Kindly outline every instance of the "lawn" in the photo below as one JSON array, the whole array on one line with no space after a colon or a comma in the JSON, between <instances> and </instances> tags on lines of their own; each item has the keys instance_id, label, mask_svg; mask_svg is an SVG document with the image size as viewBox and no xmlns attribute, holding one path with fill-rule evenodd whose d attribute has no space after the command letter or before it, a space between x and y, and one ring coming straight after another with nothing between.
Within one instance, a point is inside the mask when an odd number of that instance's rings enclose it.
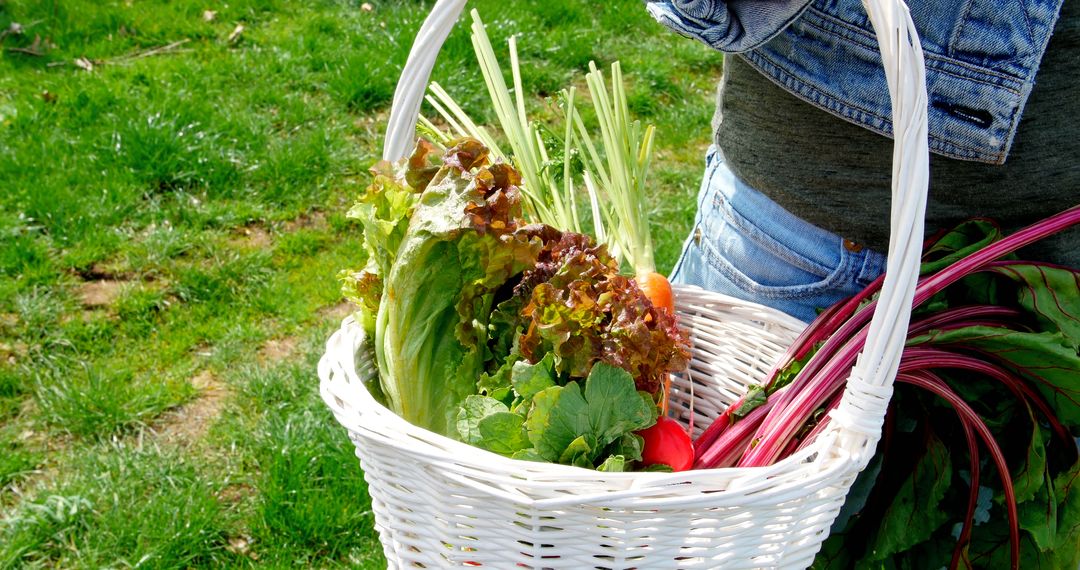
<instances>
[{"instance_id":1,"label":"lawn","mask_svg":"<svg viewBox=\"0 0 1080 570\"><path fill-rule=\"evenodd\" d=\"M376 159L397 75L430 1L138 0L0 0L0 567L384 567L361 473L349 440L318 398L315 368L324 339L350 310L338 293L337 270L358 264L359 232L344 214L367 180L367 169ZM704 47L666 32L650 20L639 0L476 1L498 48L517 33L528 100L541 112L560 88L582 81L589 62L623 62L635 116L659 126L652 192L659 267L670 270L691 221L721 58ZM477 119L493 119L464 26L452 33L434 75Z\"/></svg>"}]
</instances>

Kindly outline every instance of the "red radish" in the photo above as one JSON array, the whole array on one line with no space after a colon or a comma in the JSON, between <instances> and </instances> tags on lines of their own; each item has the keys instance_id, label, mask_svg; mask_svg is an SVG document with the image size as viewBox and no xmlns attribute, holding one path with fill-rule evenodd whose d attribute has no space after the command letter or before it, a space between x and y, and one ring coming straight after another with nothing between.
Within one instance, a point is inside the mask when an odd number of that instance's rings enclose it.
<instances>
[{"instance_id":1,"label":"red radish","mask_svg":"<svg viewBox=\"0 0 1080 570\"><path fill-rule=\"evenodd\" d=\"M662 464L670 466L676 472L690 469L694 461L694 454L693 445L689 436L681 424L675 420L662 415L653 426L636 433L644 438L644 447L642 457L642 463L646 466Z\"/></svg>"}]
</instances>

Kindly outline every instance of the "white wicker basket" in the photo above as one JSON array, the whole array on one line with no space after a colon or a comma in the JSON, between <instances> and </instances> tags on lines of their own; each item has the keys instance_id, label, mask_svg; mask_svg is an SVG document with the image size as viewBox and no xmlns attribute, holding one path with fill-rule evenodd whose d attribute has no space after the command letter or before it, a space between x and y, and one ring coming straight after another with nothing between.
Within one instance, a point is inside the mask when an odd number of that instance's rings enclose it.
<instances>
[{"instance_id":1,"label":"white wicker basket","mask_svg":"<svg viewBox=\"0 0 1080 570\"><path fill-rule=\"evenodd\" d=\"M865 350L858 360L829 428L801 452L770 467L713 469L674 473L604 473L564 466L511 460L417 428L374 401L362 383L376 373L359 326L349 317L329 340L319 367L322 395L355 444L368 481L378 530L390 568L488 567L545 569L804 568L810 565L841 506L852 481L869 460L878 439L907 328L922 239L928 163L925 76L921 48L903 0L863 0L878 35L893 102L895 139L891 238L886 278ZM672 406L686 421L692 404L698 431L752 383L759 383L804 325L777 311L696 288L676 288L676 306L682 323L692 334L694 353L690 374L675 380ZM413 141L415 120L435 55L464 6L464 0L439 0L418 35L395 96L383 157L403 158Z\"/></svg>"}]
</instances>

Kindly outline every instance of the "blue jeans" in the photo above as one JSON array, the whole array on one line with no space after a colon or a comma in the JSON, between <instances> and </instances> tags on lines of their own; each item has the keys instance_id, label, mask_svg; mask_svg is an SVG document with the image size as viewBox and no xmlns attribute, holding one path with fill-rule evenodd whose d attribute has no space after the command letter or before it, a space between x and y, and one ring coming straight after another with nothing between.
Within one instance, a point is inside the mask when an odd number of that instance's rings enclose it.
<instances>
[{"instance_id":1,"label":"blue jeans","mask_svg":"<svg viewBox=\"0 0 1080 570\"><path fill-rule=\"evenodd\" d=\"M716 148L709 148L694 226L671 277L672 283L694 285L775 308L806 322L812 321L819 311L863 289L884 271L886 259L883 254L864 248L800 219L735 177Z\"/></svg>"}]
</instances>

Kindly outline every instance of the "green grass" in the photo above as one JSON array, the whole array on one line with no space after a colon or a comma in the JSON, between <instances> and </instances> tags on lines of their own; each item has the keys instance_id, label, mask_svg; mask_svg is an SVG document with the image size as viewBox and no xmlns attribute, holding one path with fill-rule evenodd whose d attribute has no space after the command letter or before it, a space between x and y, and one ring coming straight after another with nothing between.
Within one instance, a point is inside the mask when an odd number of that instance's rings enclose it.
<instances>
[{"instance_id":1,"label":"green grass","mask_svg":"<svg viewBox=\"0 0 1080 570\"><path fill-rule=\"evenodd\" d=\"M0 30L23 28L0 39L0 568L383 567L364 481L349 441L318 397L315 365L324 340L340 318L337 270L360 264L358 230L344 216L380 152L382 132L397 76L430 0L371 1L371 12L353 0L236 0L215 4L188 0L0 0ZM589 62L623 62L633 113L659 126L652 187L658 266L670 270L691 221L721 58L707 49L662 30L648 18L639 1L476 2L501 57L509 34L517 34L530 107L544 117L552 96L572 82L581 85ZM465 26L456 28L441 53L434 76L475 118L493 120ZM265 348L271 339L288 339L289 351L271 356ZM172 44L173 48L151 56L146 51ZM90 72L73 62L90 61Z\"/></svg>"}]
</instances>

